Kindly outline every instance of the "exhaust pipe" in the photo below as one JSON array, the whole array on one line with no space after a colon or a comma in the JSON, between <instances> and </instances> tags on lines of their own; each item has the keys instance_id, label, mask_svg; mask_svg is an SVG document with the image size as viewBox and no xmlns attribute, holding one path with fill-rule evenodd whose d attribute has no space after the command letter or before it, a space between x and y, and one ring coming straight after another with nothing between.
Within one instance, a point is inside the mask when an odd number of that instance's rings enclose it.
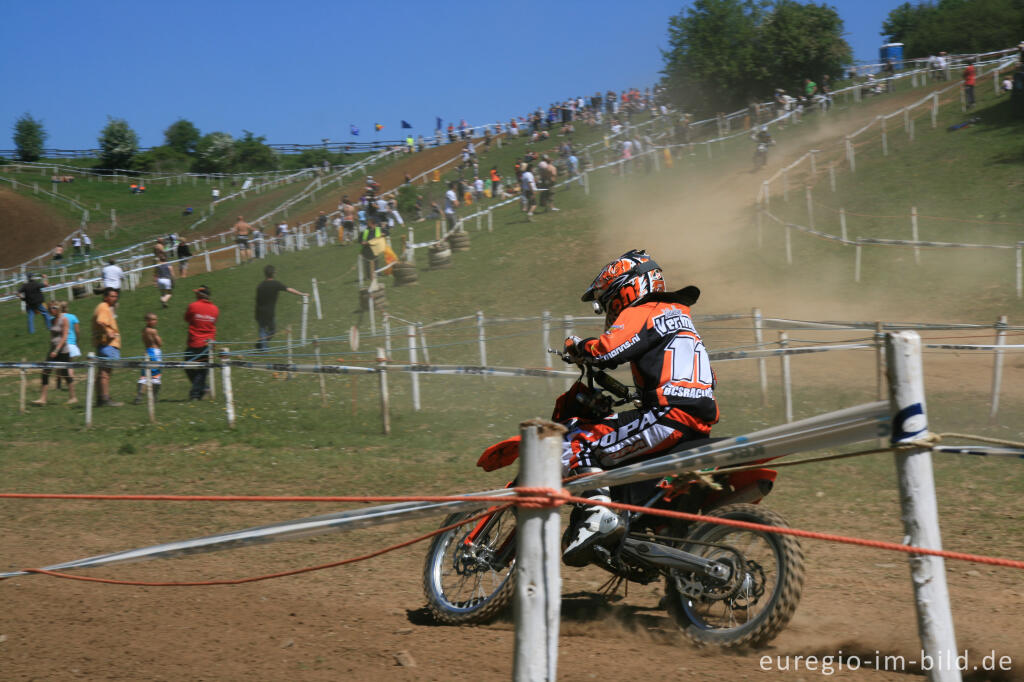
<instances>
[{"instance_id":1,"label":"exhaust pipe","mask_svg":"<svg viewBox=\"0 0 1024 682\"><path fill-rule=\"evenodd\" d=\"M713 504L716 507L724 506L733 504L746 503L754 504L770 493L773 488L773 481L766 479L759 479L754 483L731 493L720 499Z\"/></svg>"}]
</instances>

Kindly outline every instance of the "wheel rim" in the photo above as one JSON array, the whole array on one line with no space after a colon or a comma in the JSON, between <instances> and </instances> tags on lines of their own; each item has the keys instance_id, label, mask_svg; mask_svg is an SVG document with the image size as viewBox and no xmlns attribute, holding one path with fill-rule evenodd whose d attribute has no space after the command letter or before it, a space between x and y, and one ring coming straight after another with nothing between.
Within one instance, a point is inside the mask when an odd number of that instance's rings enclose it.
<instances>
[{"instance_id":1,"label":"wheel rim","mask_svg":"<svg viewBox=\"0 0 1024 682\"><path fill-rule=\"evenodd\" d=\"M430 574L433 590L439 601L448 611L456 613L468 613L479 610L498 595L511 577L515 569L514 538L515 522L514 515L508 511L495 516L484 531L478 534L474 541L466 541L476 527L476 523L471 523L453 530L443 536L442 546L435 552Z\"/></svg>"},{"instance_id":2,"label":"wheel rim","mask_svg":"<svg viewBox=\"0 0 1024 682\"><path fill-rule=\"evenodd\" d=\"M702 542L718 543L736 550L742 557L744 565L740 568L737 554L721 547L691 546L686 549L703 557L720 561L731 566L733 575L727 583L717 583L705 578L700 580L700 596L687 596L682 575L675 576L681 606L690 622L701 630L728 631L743 628L759 620L771 606L777 592L780 579L780 556L777 547L764 533L720 526L701 538ZM694 584L693 576L687 576L691 591Z\"/></svg>"}]
</instances>

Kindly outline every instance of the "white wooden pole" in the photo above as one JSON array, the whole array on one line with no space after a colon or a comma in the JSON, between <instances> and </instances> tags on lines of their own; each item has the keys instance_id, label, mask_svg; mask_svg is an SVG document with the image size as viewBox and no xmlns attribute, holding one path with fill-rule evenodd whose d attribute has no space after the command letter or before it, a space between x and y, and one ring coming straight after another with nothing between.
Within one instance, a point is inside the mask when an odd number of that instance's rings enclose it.
<instances>
[{"instance_id":1,"label":"white wooden pole","mask_svg":"<svg viewBox=\"0 0 1024 682\"><path fill-rule=\"evenodd\" d=\"M836 193L836 177L835 164L829 166L829 171L830 189L832 193Z\"/></svg>"},{"instance_id":2,"label":"white wooden pole","mask_svg":"<svg viewBox=\"0 0 1024 682\"><path fill-rule=\"evenodd\" d=\"M312 278L312 286L311 286L317 321L323 319L322 307L318 289L318 283L316 278Z\"/></svg>"},{"instance_id":3,"label":"white wooden pole","mask_svg":"<svg viewBox=\"0 0 1024 682\"><path fill-rule=\"evenodd\" d=\"M770 210L770 185L769 181L765 180L762 185L763 189L763 193L764 205L766 210Z\"/></svg>"},{"instance_id":4,"label":"white wooden pole","mask_svg":"<svg viewBox=\"0 0 1024 682\"><path fill-rule=\"evenodd\" d=\"M301 332L300 337L301 341L301 345L305 345L307 341L308 323L309 295L302 296L301 325Z\"/></svg>"},{"instance_id":5,"label":"white wooden pole","mask_svg":"<svg viewBox=\"0 0 1024 682\"><path fill-rule=\"evenodd\" d=\"M376 358L378 365L378 371L380 386L380 392L382 423L382 431L384 435L389 435L391 431L389 408L389 397L387 379L387 360L383 348L378 348Z\"/></svg>"},{"instance_id":6,"label":"white wooden pole","mask_svg":"<svg viewBox=\"0 0 1024 682\"><path fill-rule=\"evenodd\" d=\"M1018 298L1024 297L1024 258L1022 258L1022 248L1024 248L1024 242L1018 242L1015 249L1016 281L1016 293Z\"/></svg>"},{"instance_id":7,"label":"white wooden pole","mask_svg":"<svg viewBox=\"0 0 1024 682\"><path fill-rule=\"evenodd\" d=\"M231 368L229 362L229 350L226 346L220 349L220 358L222 362L222 385L225 401L226 416L229 428L235 428L235 408L233 398L233 393L231 379Z\"/></svg>"},{"instance_id":8,"label":"white wooden pole","mask_svg":"<svg viewBox=\"0 0 1024 682\"><path fill-rule=\"evenodd\" d=\"M409 356L409 361L410 365L414 366L418 364L416 340L416 329L414 325L409 325L407 334L408 338ZM410 373L411 375L412 397L414 411L420 411L421 407L419 384L419 373L414 371Z\"/></svg>"},{"instance_id":9,"label":"white wooden pole","mask_svg":"<svg viewBox=\"0 0 1024 682\"><path fill-rule=\"evenodd\" d=\"M87 374L87 383L85 409L85 425L87 428L92 426L92 415L95 398L95 394L96 374L97 370L96 365L96 357L94 353L87 353L87 360L88 365Z\"/></svg>"},{"instance_id":10,"label":"white wooden pole","mask_svg":"<svg viewBox=\"0 0 1024 682\"><path fill-rule=\"evenodd\" d=\"M792 265L791 229L790 225L786 223L785 228L785 247L787 264Z\"/></svg>"},{"instance_id":11,"label":"white wooden pole","mask_svg":"<svg viewBox=\"0 0 1024 682\"><path fill-rule=\"evenodd\" d=\"M207 273L211 272L212 270L209 251L204 251L204 258L206 270Z\"/></svg>"},{"instance_id":12,"label":"white wooden pole","mask_svg":"<svg viewBox=\"0 0 1024 682\"><path fill-rule=\"evenodd\" d=\"M883 323L880 321L876 321L875 339L876 351L876 398L879 400L883 399L885 368L885 336L883 332Z\"/></svg>"},{"instance_id":13,"label":"white wooden pole","mask_svg":"<svg viewBox=\"0 0 1024 682\"><path fill-rule=\"evenodd\" d=\"M879 116L878 119L880 121L882 150L883 156L888 156L887 131L887 124L885 116Z\"/></svg>"},{"instance_id":14,"label":"white wooden pole","mask_svg":"<svg viewBox=\"0 0 1024 682\"><path fill-rule=\"evenodd\" d=\"M211 341L209 347L207 361L211 366L208 371L208 384L210 391L210 395L211 399L216 399L216 374L215 370L212 366L216 357L215 352L215 342Z\"/></svg>"},{"instance_id":15,"label":"white wooden pole","mask_svg":"<svg viewBox=\"0 0 1024 682\"><path fill-rule=\"evenodd\" d=\"M788 178L788 170L784 168L782 172L782 178L783 200L784 202L788 203L788 191L789 187Z\"/></svg>"},{"instance_id":16,"label":"white wooden pole","mask_svg":"<svg viewBox=\"0 0 1024 682\"><path fill-rule=\"evenodd\" d=\"M424 361L427 365L430 363L429 350L426 340L422 322L416 323L420 344L420 349L422 349L424 357Z\"/></svg>"},{"instance_id":17,"label":"white wooden pole","mask_svg":"<svg viewBox=\"0 0 1024 682\"><path fill-rule=\"evenodd\" d=\"M382 322L385 345L384 346L386 357L390 358L392 357L391 336L391 329L390 322L391 316L389 313L385 312L383 316Z\"/></svg>"},{"instance_id":18,"label":"white wooden pole","mask_svg":"<svg viewBox=\"0 0 1024 682\"><path fill-rule=\"evenodd\" d=\"M478 333L478 342L480 361L481 367L487 367L486 341L485 324L484 314L481 310L476 313L476 318Z\"/></svg>"},{"instance_id":19,"label":"white wooden pole","mask_svg":"<svg viewBox=\"0 0 1024 682\"><path fill-rule=\"evenodd\" d=\"M805 192L808 220L808 227L812 229L815 227L814 220L813 204L812 191L810 185L806 185L805 188Z\"/></svg>"},{"instance_id":20,"label":"white wooden pole","mask_svg":"<svg viewBox=\"0 0 1024 682\"><path fill-rule=\"evenodd\" d=\"M763 322L762 313L760 308L753 308L752 315L755 343L758 349L762 348L763 340ZM761 394L761 402L762 406L767 405L767 372L766 359L762 357L757 359L758 365Z\"/></svg>"},{"instance_id":21,"label":"white wooden pole","mask_svg":"<svg viewBox=\"0 0 1024 682\"><path fill-rule=\"evenodd\" d=\"M516 628L513 679L517 682L554 682L557 678L557 661L561 596L560 559L560 527L558 506L518 509L515 617ZM519 486L559 489L561 485L560 456L564 427L544 420L533 420L519 425L522 441L519 479Z\"/></svg>"},{"instance_id":22,"label":"white wooden pole","mask_svg":"<svg viewBox=\"0 0 1024 682\"><path fill-rule=\"evenodd\" d=\"M371 285L367 290L367 296L368 312L371 330L371 335L376 335L376 316L374 296L374 288L371 281Z\"/></svg>"},{"instance_id":23,"label":"white wooden pole","mask_svg":"<svg viewBox=\"0 0 1024 682\"><path fill-rule=\"evenodd\" d=\"M937 92L932 95L931 120L931 125L934 129L937 125L937 120L939 101L939 96Z\"/></svg>"},{"instance_id":24,"label":"white wooden pole","mask_svg":"<svg viewBox=\"0 0 1024 682\"><path fill-rule=\"evenodd\" d=\"M855 255L855 282L858 283L861 281L862 247L861 243L860 245L859 238L856 244Z\"/></svg>"},{"instance_id":25,"label":"white wooden pole","mask_svg":"<svg viewBox=\"0 0 1024 682\"><path fill-rule=\"evenodd\" d=\"M912 239L915 243L919 241L918 220L918 215L916 206L911 209L912 235ZM915 264L920 265L920 249L916 244L914 247L914 254Z\"/></svg>"},{"instance_id":26,"label":"white wooden pole","mask_svg":"<svg viewBox=\"0 0 1024 682\"><path fill-rule=\"evenodd\" d=\"M147 367L144 371L146 398L148 415L150 423L156 423L155 408L155 398L153 388L153 378L152 369Z\"/></svg>"},{"instance_id":27,"label":"white wooden pole","mask_svg":"<svg viewBox=\"0 0 1024 682\"><path fill-rule=\"evenodd\" d=\"M1004 351L1000 350L994 351L993 366L992 393L989 418L992 423L996 422L996 417L999 407L1000 396L1004 355ZM1008 319L1006 315L1001 315L995 326L996 336L994 345L1001 346L1005 344L1006 328Z\"/></svg>"},{"instance_id":28,"label":"white wooden pole","mask_svg":"<svg viewBox=\"0 0 1024 682\"><path fill-rule=\"evenodd\" d=\"M943 558L929 555L911 555L909 560L923 656L927 655L934 664L928 672L931 682L960 682L961 674L955 663L956 644ZM921 353L921 339L915 331L904 331L887 335L888 372L893 419L892 445L909 445L928 433ZM901 506L907 545L931 549L941 549L941 539L930 449L922 447L913 447L896 453L895 460L899 482Z\"/></svg>"},{"instance_id":29,"label":"white wooden pole","mask_svg":"<svg viewBox=\"0 0 1024 682\"><path fill-rule=\"evenodd\" d=\"M847 155L851 173L852 172L855 172L856 168L855 159L855 149L849 137L846 137L846 143Z\"/></svg>"},{"instance_id":30,"label":"white wooden pole","mask_svg":"<svg viewBox=\"0 0 1024 682\"><path fill-rule=\"evenodd\" d=\"M321 367L320 342L317 335L313 335L313 344L315 364L317 371L319 382L321 402L321 407L327 407L326 381L324 373L320 371Z\"/></svg>"},{"instance_id":31,"label":"white wooden pole","mask_svg":"<svg viewBox=\"0 0 1024 682\"><path fill-rule=\"evenodd\" d=\"M841 238L844 243L848 241L848 237L846 215L845 208L840 208L839 211L840 224Z\"/></svg>"},{"instance_id":32,"label":"white wooden pole","mask_svg":"<svg viewBox=\"0 0 1024 682\"><path fill-rule=\"evenodd\" d=\"M27 384L27 370L23 368L19 370L20 379L19 388L19 411L21 414L25 414L27 410L26 402ZM23 357L21 360L22 364L28 361Z\"/></svg>"},{"instance_id":33,"label":"white wooden pole","mask_svg":"<svg viewBox=\"0 0 1024 682\"><path fill-rule=\"evenodd\" d=\"M781 354L781 364L785 418L787 423L793 422L793 417L790 366L790 358L788 354ZM788 335L784 332L779 332L779 348L786 348L788 344Z\"/></svg>"},{"instance_id":34,"label":"white wooden pole","mask_svg":"<svg viewBox=\"0 0 1024 682\"><path fill-rule=\"evenodd\" d=\"M487 211L487 226L488 232L493 232L493 207Z\"/></svg>"}]
</instances>

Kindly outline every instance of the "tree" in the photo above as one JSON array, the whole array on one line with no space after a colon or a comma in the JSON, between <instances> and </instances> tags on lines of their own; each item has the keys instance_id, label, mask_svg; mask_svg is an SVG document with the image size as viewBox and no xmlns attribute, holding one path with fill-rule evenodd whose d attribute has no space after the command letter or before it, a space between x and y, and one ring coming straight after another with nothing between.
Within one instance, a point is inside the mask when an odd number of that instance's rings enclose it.
<instances>
[{"instance_id":1,"label":"tree","mask_svg":"<svg viewBox=\"0 0 1024 682\"><path fill-rule=\"evenodd\" d=\"M939 2L920 2L916 5L905 3L891 11L882 26L881 35L891 42L904 42L904 57L915 58L932 55L942 51L953 53L976 53L1013 47L1024 33L1024 0L939 0Z\"/></svg>"},{"instance_id":2,"label":"tree","mask_svg":"<svg viewBox=\"0 0 1024 682\"><path fill-rule=\"evenodd\" d=\"M186 154L194 154L198 143L201 137L199 129L192 123L185 119L179 119L173 123L164 131L165 145L179 152Z\"/></svg>"},{"instance_id":3,"label":"tree","mask_svg":"<svg viewBox=\"0 0 1024 682\"><path fill-rule=\"evenodd\" d=\"M803 77L839 76L851 60L852 50L842 37L843 23L835 9L826 5L780 0L769 3L750 0L696 0L691 8L669 19L669 49L661 51L665 63L663 84L671 100L689 110L705 114L733 110L747 104L751 98L768 98L774 87L794 87Z\"/></svg>"},{"instance_id":4,"label":"tree","mask_svg":"<svg viewBox=\"0 0 1024 682\"><path fill-rule=\"evenodd\" d=\"M244 136L236 141L234 152L236 169L243 171L252 171L273 170L277 168L278 164L277 156L271 148L266 145L264 136L255 137L252 132L243 130Z\"/></svg>"},{"instance_id":5,"label":"tree","mask_svg":"<svg viewBox=\"0 0 1024 682\"><path fill-rule=\"evenodd\" d=\"M25 113L15 122L13 140L19 160L29 162L40 160L45 141L48 136L41 121L34 118L29 113Z\"/></svg>"},{"instance_id":6,"label":"tree","mask_svg":"<svg viewBox=\"0 0 1024 682\"><path fill-rule=\"evenodd\" d=\"M817 82L825 73L833 78L840 76L845 66L852 62L852 51L848 43L842 38L843 22L834 9L825 5L801 4L792 0L779 0L760 28L760 47L768 67L766 76L771 80L761 81L755 94L764 95L778 87L797 92L803 79L808 78Z\"/></svg>"},{"instance_id":7,"label":"tree","mask_svg":"<svg viewBox=\"0 0 1024 682\"><path fill-rule=\"evenodd\" d=\"M202 137L197 144L193 167L194 171L202 173L224 173L229 172L233 164L234 146L234 139L230 134L222 132L213 132Z\"/></svg>"},{"instance_id":8,"label":"tree","mask_svg":"<svg viewBox=\"0 0 1024 682\"><path fill-rule=\"evenodd\" d=\"M124 119L108 117L108 122L101 132L98 141L101 153L100 159L104 168L111 169L129 168L134 157L138 153L139 143L137 134Z\"/></svg>"}]
</instances>

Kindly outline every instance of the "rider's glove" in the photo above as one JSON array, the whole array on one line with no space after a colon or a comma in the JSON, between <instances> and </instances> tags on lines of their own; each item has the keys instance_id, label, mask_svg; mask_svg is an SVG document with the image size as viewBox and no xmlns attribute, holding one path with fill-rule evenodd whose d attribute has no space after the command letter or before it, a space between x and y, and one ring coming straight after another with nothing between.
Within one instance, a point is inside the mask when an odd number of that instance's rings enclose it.
<instances>
[{"instance_id":1,"label":"rider's glove","mask_svg":"<svg viewBox=\"0 0 1024 682\"><path fill-rule=\"evenodd\" d=\"M580 336L572 335L565 339L564 344L564 353L574 362L583 358L585 354L582 347L583 340Z\"/></svg>"}]
</instances>

